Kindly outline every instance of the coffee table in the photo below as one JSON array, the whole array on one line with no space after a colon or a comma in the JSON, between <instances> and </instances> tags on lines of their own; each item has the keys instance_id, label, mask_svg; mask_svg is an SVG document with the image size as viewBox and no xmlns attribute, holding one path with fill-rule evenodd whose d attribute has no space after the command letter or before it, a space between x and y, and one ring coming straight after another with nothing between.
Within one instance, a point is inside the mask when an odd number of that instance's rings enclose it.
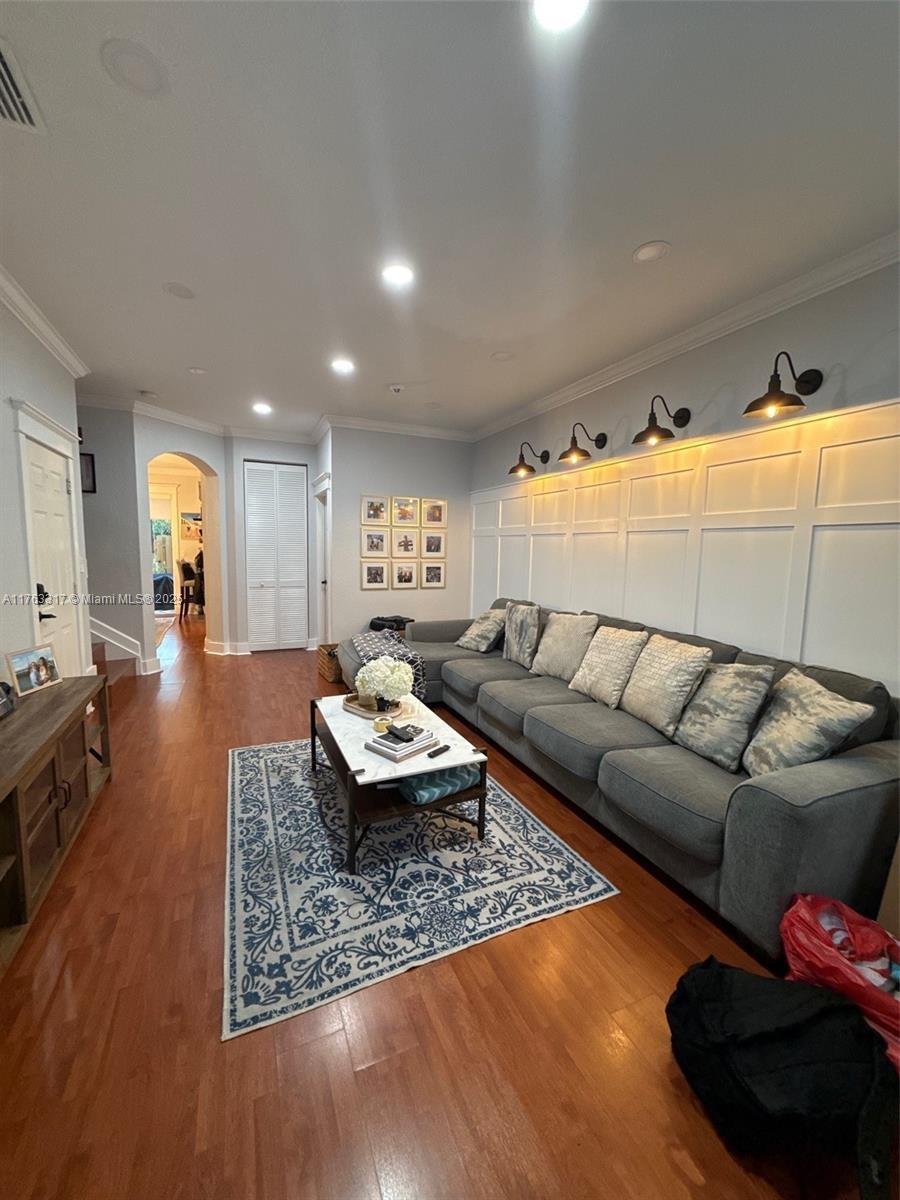
<instances>
[{"instance_id":1,"label":"coffee table","mask_svg":"<svg viewBox=\"0 0 900 1200\"><path fill-rule=\"evenodd\" d=\"M341 694L311 699L310 704L310 766L313 773L318 770L317 743L321 745L346 798L348 820L346 870L355 875L357 851L369 826L421 811L434 810L447 813L477 828L478 839L483 839L485 830L487 755L485 748L476 748L419 700L410 697L411 714L407 721L434 731L439 744L449 744L450 750L433 760L424 751L397 764L365 748L364 742L373 737L372 722L345 710ZM402 778L477 763L480 768L478 785L422 805L413 805L404 799L394 784ZM478 802L477 820L450 808L472 799Z\"/></svg>"}]
</instances>

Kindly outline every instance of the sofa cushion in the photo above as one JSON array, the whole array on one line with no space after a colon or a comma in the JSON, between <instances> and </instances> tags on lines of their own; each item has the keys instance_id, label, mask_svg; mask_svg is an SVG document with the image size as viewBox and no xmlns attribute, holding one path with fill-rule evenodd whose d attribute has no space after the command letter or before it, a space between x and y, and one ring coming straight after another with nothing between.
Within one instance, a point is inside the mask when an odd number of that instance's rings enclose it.
<instances>
[{"instance_id":1,"label":"sofa cushion","mask_svg":"<svg viewBox=\"0 0 900 1200\"><path fill-rule=\"evenodd\" d=\"M495 655L484 656L480 655L476 658L454 659L444 663L441 674L444 684L459 695L470 700L475 700L482 685L489 682L504 680L529 679L531 675L526 668Z\"/></svg>"},{"instance_id":2,"label":"sofa cushion","mask_svg":"<svg viewBox=\"0 0 900 1200\"><path fill-rule=\"evenodd\" d=\"M652 727L619 709L613 710L604 705L592 702L584 705L566 706L556 704L532 708L527 712L523 727L526 738L539 751L580 778L596 781L600 760L609 750L666 745L666 739Z\"/></svg>"},{"instance_id":3,"label":"sofa cushion","mask_svg":"<svg viewBox=\"0 0 900 1200\"><path fill-rule=\"evenodd\" d=\"M719 864L722 858L725 820L730 795L745 776L737 776L679 746L668 745L638 750L618 750L604 756L599 769L599 787L604 796L624 813L685 853L710 864Z\"/></svg>"},{"instance_id":4,"label":"sofa cushion","mask_svg":"<svg viewBox=\"0 0 900 1200\"><path fill-rule=\"evenodd\" d=\"M651 725L669 737L673 734L685 705L695 689L712 653L709 647L691 645L655 634L651 636L638 659L621 699L621 708Z\"/></svg>"},{"instance_id":5,"label":"sofa cushion","mask_svg":"<svg viewBox=\"0 0 900 1200\"><path fill-rule=\"evenodd\" d=\"M455 642L419 642L413 641L406 644L422 656L426 680L433 681L441 681L441 668L445 662L465 658L471 658L477 661L484 661L488 659L499 659L500 651L492 651L485 654L460 648Z\"/></svg>"},{"instance_id":6,"label":"sofa cushion","mask_svg":"<svg viewBox=\"0 0 900 1200\"><path fill-rule=\"evenodd\" d=\"M503 648L503 657L530 669L532 665L540 636L540 608L531 604L509 605L506 610L505 632Z\"/></svg>"},{"instance_id":7,"label":"sofa cushion","mask_svg":"<svg viewBox=\"0 0 900 1200\"><path fill-rule=\"evenodd\" d=\"M590 614L598 617L598 626L603 626L634 631L640 631L646 628L642 623L608 615L602 614ZM582 610L582 615L587 615L590 610Z\"/></svg>"},{"instance_id":8,"label":"sofa cushion","mask_svg":"<svg viewBox=\"0 0 900 1200\"><path fill-rule=\"evenodd\" d=\"M505 626L505 610L492 608L479 615L456 641L457 645L464 649L485 653L495 648L502 638Z\"/></svg>"},{"instance_id":9,"label":"sofa cushion","mask_svg":"<svg viewBox=\"0 0 900 1200\"><path fill-rule=\"evenodd\" d=\"M712 651L710 662L727 663L735 661L740 651L736 645L721 642L704 636L665 630L647 626L648 632L689 645L699 647L707 647Z\"/></svg>"},{"instance_id":10,"label":"sofa cushion","mask_svg":"<svg viewBox=\"0 0 900 1200\"><path fill-rule=\"evenodd\" d=\"M736 662L754 664L765 663L774 666L776 684L791 668L796 668L829 690L849 700L873 705L874 714L852 733L840 749L844 750L867 744L882 737L891 711L891 698L883 683L847 672L813 665L804 665L772 657L741 651L737 657Z\"/></svg>"},{"instance_id":11,"label":"sofa cushion","mask_svg":"<svg viewBox=\"0 0 900 1200\"><path fill-rule=\"evenodd\" d=\"M519 735L522 731L525 714L533 707L551 704L557 705L588 704L592 702L586 697L569 689L566 682L555 678L530 675L527 679L489 682L483 685L478 694L478 705L480 710L508 730Z\"/></svg>"},{"instance_id":12,"label":"sofa cushion","mask_svg":"<svg viewBox=\"0 0 900 1200\"><path fill-rule=\"evenodd\" d=\"M856 729L873 715L873 705L848 700L827 689L797 669L792 669L773 687L771 700L743 757L743 766L752 775L760 775L826 758L843 745Z\"/></svg>"},{"instance_id":13,"label":"sofa cushion","mask_svg":"<svg viewBox=\"0 0 900 1200\"><path fill-rule=\"evenodd\" d=\"M635 664L649 637L646 630L636 631L606 626L601 626L597 631L578 670L572 679L570 687L612 708L617 707Z\"/></svg>"},{"instance_id":14,"label":"sofa cushion","mask_svg":"<svg viewBox=\"0 0 900 1200\"><path fill-rule=\"evenodd\" d=\"M543 632L531 670L536 674L571 681L581 664L596 629L596 618L592 615L583 615L552 613Z\"/></svg>"},{"instance_id":15,"label":"sofa cushion","mask_svg":"<svg viewBox=\"0 0 900 1200\"><path fill-rule=\"evenodd\" d=\"M738 769L742 754L750 739L752 728L771 688L774 668L768 664L711 663L707 668L699 687L683 712L674 736L675 742L732 772Z\"/></svg>"}]
</instances>

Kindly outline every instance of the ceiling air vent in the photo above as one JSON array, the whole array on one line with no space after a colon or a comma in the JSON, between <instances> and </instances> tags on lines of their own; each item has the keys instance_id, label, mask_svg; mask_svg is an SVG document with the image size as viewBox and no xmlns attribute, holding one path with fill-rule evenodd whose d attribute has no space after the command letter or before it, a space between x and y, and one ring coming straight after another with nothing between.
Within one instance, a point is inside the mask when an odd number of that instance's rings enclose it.
<instances>
[{"instance_id":1,"label":"ceiling air vent","mask_svg":"<svg viewBox=\"0 0 900 1200\"><path fill-rule=\"evenodd\" d=\"M45 132L45 127L31 92L8 44L0 38L0 118L5 124L18 126L23 129L38 132Z\"/></svg>"}]
</instances>

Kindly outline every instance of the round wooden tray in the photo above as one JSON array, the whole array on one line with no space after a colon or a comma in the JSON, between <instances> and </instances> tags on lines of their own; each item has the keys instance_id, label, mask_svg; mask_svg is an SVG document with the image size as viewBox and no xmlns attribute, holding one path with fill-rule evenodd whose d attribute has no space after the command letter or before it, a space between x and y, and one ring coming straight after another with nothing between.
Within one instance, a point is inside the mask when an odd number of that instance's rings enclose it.
<instances>
[{"instance_id":1,"label":"round wooden tray","mask_svg":"<svg viewBox=\"0 0 900 1200\"><path fill-rule=\"evenodd\" d=\"M371 721L379 717L384 717L394 721L412 716L414 712L413 706L406 701L395 702L394 706L386 711L382 711L377 708L374 697L365 697L361 699L358 693L350 693L343 699L343 708L347 711Z\"/></svg>"}]
</instances>

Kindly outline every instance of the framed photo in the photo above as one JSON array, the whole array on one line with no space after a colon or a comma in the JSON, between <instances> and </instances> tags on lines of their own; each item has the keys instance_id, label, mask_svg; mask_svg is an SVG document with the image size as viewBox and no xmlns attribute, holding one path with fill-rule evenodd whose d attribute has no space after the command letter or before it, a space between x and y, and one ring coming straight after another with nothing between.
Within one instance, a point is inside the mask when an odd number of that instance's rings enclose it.
<instances>
[{"instance_id":1,"label":"framed photo","mask_svg":"<svg viewBox=\"0 0 900 1200\"><path fill-rule=\"evenodd\" d=\"M202 539L202 515L199 513L193 513L181 512L180 538L182 542L191 541L199 543Z\"/></svg>"},{"instance_id":2,"label":"framed photo","mask_svg":"<svg viewBox=\"0 0 900 1200\"><path fill-rule=\"evenodd\" d=\"M422 562L422 577L421 588L445 588L445 578L446 564L443 562Z\"/></svg>"},{"instance_id":3,"label":"framed photo","mask_svg":"<svg viewBox=\"0 0 900 1200\"><path fill-rule=\"evenodd\" d=\"M392 502L391 522L394 525L419 526L419 499L410 497L400 497L394 496Z\"/></svg>"},{"instance_id":4,"label":"framed photo","mask_svg":"<svg viewBox=\"0 0 900 1200\"><path fill-rule=\"evenodd\" d=\"M389 565L387 561L381 562L361 561L361 589L366 590L386 590L388 586L388 575Z\"/></svg>"},{"instance_id":5,"label":"framed photo","mask_svg":"<svg viewBox=\"0 0 900 1200\"><path fill-rule=\"evenodd\" d=\"M423 528L421 535L422 546L421 551L421 557L425 559L446 558L446 533Z\"/></svg>"},{"instance_id":6,"label":"framed photo","mask_svg":"<svg viewBox=\"0 0 900 1200\"><path fill-rule=\"evenodd\" d=\"M361 499L361 511L360 520L362 524L381 525L390 525L388 496L363 495Z\"/></svg>"},{"instance_id":7,"label":"framed photo","mask_svg":"<svg viewBox=\"0 0 900 1200\"><path fill-rule=\"evenodd\" d=\"M389 551L388 538L390 531L386 529L364 528L360 529L361 545L360 553L363 558L386 558L390 557Z\"/></svg>"},{"instance_id":8,"label":"framed photo","mask_svg":"<svg viewBox=\"0 0 900 1200\"><path fill-rule=\"evenodd\" d=\"M95 457L93 453L81 452L79 456L80 460L81 482L81 487L82 493L96 493Z\"/></svg>"},{"instance_id":9,"label":"framed photo","mask_svg":"<svg viewBox=\"0 0 900 1200\"><path fill-rule=\"evenodd\" d=\"M391 528L391 555L392 559L411 558L418 558L419 538L419 530L401 528Z\"/></svg>"},{"instance_id":10,"label":"framed photo","mask_svg":"<svg viewBox=\"0 0 900 1200\"><path fill-rule=\"evenodd\" d=\"M391 562L391 587L396 590L413 589L417 588L417 574L418 562L401 560Z\"/></svg>"},{"instance_id":11,"label":"framed photo","mask_svg":"<svg viewBox=\"0 0 900 1200\"><path fill-rule=\"evenodd\" d=\"M18 696L25 696L41 689L61 682L61 676L56 663L52 647L48 644L11 653L6 656L10 675Z\"/></svg>"},{"instance_id":12,"label":"framed photo","mask_svg":"<svg viewBox=\"0 0 900 1200\"><path fill-rule=\"evenodd\" d=\"M447 501L442 499L430 499L424 498L422 502L422 525L437 528L446 528L448 510Z\"/></svg>"}]
</instances>

